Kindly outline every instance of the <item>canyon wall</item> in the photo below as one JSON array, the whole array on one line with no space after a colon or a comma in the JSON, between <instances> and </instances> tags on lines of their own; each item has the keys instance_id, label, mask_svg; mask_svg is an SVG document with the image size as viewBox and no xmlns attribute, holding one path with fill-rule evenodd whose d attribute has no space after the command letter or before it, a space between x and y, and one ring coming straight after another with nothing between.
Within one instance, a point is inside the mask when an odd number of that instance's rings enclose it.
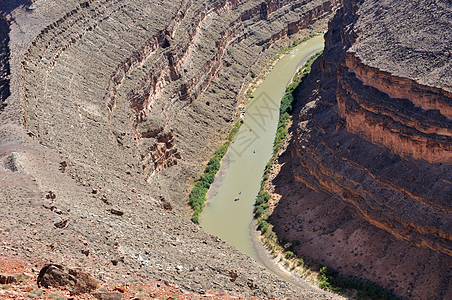
<instances>
[{"instance_id":1,"label":"canyon wall","mask_svg":"<svg viewBox=\"0 0 452 300\"><path fill-rule=\"evenodd\" d=\"M0 111L2 111L6 105L3 101L10 95L9 84L9 77L10 73L9 62L9 50L8 46L9 40L9 26L6 20L0 17L0 101Z\"/></svg>"},{"instance_id":2,"label":"canyon wall","mask_svg":"<svg viewBox=\"0 0 452 300\"><path fill-rule=\"evenodd\" d=\"M295 1L283 0L211 1L38 0L30 1L1 1L0 8L7 23L1 23L1 44L8 59L1 58L2 74L6 62L10 67L7 84L11 94L1 102L7 104L0 113L0 227L2 255L17 255L40 264L47 262L82 267L103 281L135 282L153 278L163 279L200 294L213 290L258 297L329 298L330 294L314 288L307 290L283 282L267 272L252 260L189 221L188 193L196 177L232 127L238 114L239 97L248 87L251 71L258 74L264 61L278 52L280 48L271 46L291 34L305 35L321 30L338 5L337 0Z\"/></svg>"},{"instance_id":3,"label":"canyon wall","mask_svg":"<svg viewBox=\"0 0 452 300\"><path fill-rule=\"evenodd\" d=\"M25 89L23 94L25 127L47 145L58 145L58 150L85 165L94 161L110 161L112 153L117 156L113 168L105 168L106 173L118 168L118 161L131 173L144 175L153 188L158 187L163 177L170 176L156 194L189 189L190 182L186 180L195 177L206 159L198 154L216 144L230 127L235 116L238 95L251 67L257 62L261 53L274 42L309 25L331 12L338 1L214 1L203 3L188 1L176 2L163 6L158 3L149 4L148 10L152 12L152 18L144 20L136 2L129 7L122 1L89 1L81 3L41 31L31 43L25 54L23 78ZM85 125L66 130L70 124L56 120L72 118ZM97 124L93 139L90 134L91 120L101 124L105 131L101 134ZM89 156L82 146L89 144ZM172 190L175 181L182 186ZM98 143L99 139L109 142ZM104 149L108 144L112 149Z\"/></svg>"},{"instance_id":4,"label":"canyon wall","mask_svg":"<svg viewBox=\"0 0 452 300\"><path fill-rule=\"evenodd\" d=\"M451 39L447 32L451 25L452 5L443 1L431 1L426 5L420 1L401 1L395 6L390 1L348 0L329 26L324 54L314 66L312 75L299 94L300 101L293 129L294 135L288 152L279 159L286 164L274 181L275 191L282 197L271 218L278 235L290 241L298 241L295 248L299 254L337 270L344 275L367 279L392 291L401 298L430 299L449 299L452 294L451 272L452 254L452 206L452 125L451 118L452 100L450 51Z\"/></svg>"}]
</instances>

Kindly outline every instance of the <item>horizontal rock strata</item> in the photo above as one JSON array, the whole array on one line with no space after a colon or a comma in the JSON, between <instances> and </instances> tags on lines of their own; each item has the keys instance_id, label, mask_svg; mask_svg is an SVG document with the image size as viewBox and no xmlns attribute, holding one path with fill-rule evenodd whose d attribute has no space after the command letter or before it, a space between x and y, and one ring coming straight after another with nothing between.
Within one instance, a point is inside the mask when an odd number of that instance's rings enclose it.
<instances>
[{"instance_id":1,"label":"horizontal rock strata","mask_svg":"<svg viewBox=\"0 0 452 300\"><path fill-rule=\"evenodd\" d=\"M295 1L283 0L211 1L37 0L32 3L21 1L11 8L2 2L0 7L10 21L5 28L9 33L11 96L6 99L7 106L0 114L0 233L2 237L1 252L52 263L82 267L102 281L132 282L158 278L177 284L182 288L202 294L209 290L260 297L331 298L329 294L314 288L309 291L288 285L268 273L249 258L190 222L187 196L193 181L234 123L240 94L250 80L250 70L257 71L264 58L278 51L270 46L290 34L319 30L338 5L337 0Z\"/></svg>"},{"instance_id":2,"label":"horizontal rock strata","mask_svg":"<svg viewBox=\"0 0 452 300\"><path fill-rule=\"evenodd\" d=\"M436 0L427 8L418 1L403 1L396 6L390 6L385 2L366 0L362 1L344 1L344 7L331 23L326 38L326 48L323 56L315 65L310 88L307 83L299 96L302 105L299 109L289 154L280 159L287 163L286 170L275 179L276 191L282 198L271 219L278 234L290 241L298 241L302 244L296 247L299 253L336 269L345 275L368 279L391 290L401 297L448 299L452 293L449 266L452 260L452 206L452 148L450 74L451 65L449 60L450 38L442 34L450 20L439 19L435 25L427 18L437 14L450 16L452 6ZM423 38L428 33L420 31L416 46L406 35L424 21L438 35L427 37L423 48ZM435 58L435 65L422 64L430 55ZM421 79L433 73L438 82ZM433 39L439 39L434 50L429 46ZM413 57L419 57L418 65L414 65ZM392 64L385 63L381 56L390 60ZM286 175L294 179L288 185ZM396 39L398 43L386 44Z\"/></svg>"},{"instance_id":3,"label":"horizontal rock strata","mask_svg":"<svg viewBox=\"0 0 452 300\"><path fill-rule=\"evenodd\" d=\"M237 1L214 2L206 4L184 1L162 6L158 3L149 4L147 9L153 18L144 19L138 2L128 6L122 1L88 1L80 4L40 32L27 50L23 64L25 88L23 99L26 107L24 121L28 129L48 145L58 145L59 150L84 164L94 161L108 161L110 153L119 151L117 159L132 167L132 171L144 174L149 182L161 171L178 164L183 155L190 164L199 157L198 150L192 149L192 135L199 136L199 141L212 139L219 129L228 127L234 116L236 108L235 100L247 71L271 43L289 34L294 33L326 15L337 5L336 1L293 2L289 1L251 1L244 3ZM68 123L55 121L61 118L78 120L82 125L67 131ZM212 128L200 129L205 122L218 123ZM89 155L79 146L89 143ZM90 129L100 126L104 129L95 128L94 139L90 136ZM204 91L203 100L191 105ZM110 150L104 149L106 145L112 145ZM193 119L200 124L191 125ZM228 99L219 104L218 99ZM49 117L42 117L51 110ZM96 143L106 139L108 143ZM192 169L181 166L187 172Z\"/></svg>"}]
</instances>

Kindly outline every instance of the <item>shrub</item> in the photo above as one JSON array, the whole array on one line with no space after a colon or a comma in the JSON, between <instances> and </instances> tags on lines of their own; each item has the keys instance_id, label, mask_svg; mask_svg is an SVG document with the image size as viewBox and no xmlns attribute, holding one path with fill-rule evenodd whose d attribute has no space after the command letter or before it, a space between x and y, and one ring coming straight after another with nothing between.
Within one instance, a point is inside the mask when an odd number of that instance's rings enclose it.
<instances>
[{"instance_id":1,"label":"shrub","mask_svg":"<svg viewBox=\"0 0 452 300\"><path fill-rule=\"evenodd\" d=\"M200 178L204 186L208 189L212 183L213 183L215 178L215 174L212 172L208 173L207 173L203 175L202 174ZM215 172L216 174L216 171Z\"/></svg>"},{"instance_id":2,"label":"shrub","mask_svg":"<svg viewBox=\"0 0 452 300\"><path fill-rule=\"evenodd\" d=\"M300 258L298 261L298 265L300 266L304 266L304 262L303 258Z\"/></svg>"},{"instance_id":3,"label":"shrub","mask_svg":"<svg viewBox=\"0 0 452 300\"><path fill-rule=\"evenodd\" d=\"M343 289L353 289L357 290L357 295L358 299L376 299L394 300L399 298L392 295L378 286L376 286L369 282L357 279L351 278L346 278L339 275L337 271L332 270L322 265L318 274L318 278L320 282L320 287L325 289L334 291L339 292Z\"/></svg>"},{"instance_id":4,"label":"shrub","mask_svg":"<svg viewBox=\"0 0 452 300\"><path fill-rule=\"evenodd\" d=\"M332 290L332 287L329 281L329 279L327 275L327 268L324 266L322 266L317 276L317 277L320 282L320 284L319 284L322 289L328 290Z\"/></svg>"},{"instance_id":5,"label":"shrub","mask_svg":"<svg viewBox=\"0 0 452 300\"><path fill-rule=\"evenodd\" d=\"M212 160L208 164L205 169L205 173L209 174L216 173L220 168L220 163L217 161L216 161L211 164Z\"/></svg>"},{"instance_id":6,"label":"shrub","mask_svg":"<svg viewBox=\"0 0 452 300\"><path fill-rule=\"evenodd\" d=\"M206 166L203 173L196 182L189 196L189 203L193 210L193 215L191 219L194 223L199 224L199 215L202 211L204 206L205 201L207 200L206 195L212 183L214 182L216 174L220 168L220 164L221 160L227 151L230 145L242 123L243 122L238 122L231 131L227 138L227 141L220 146L215 152L213 157L209 161Z\"/></svg>"},{"instance_id":7,"label":"shrub","mask_svg":"<svg viewBox=\"0 0 452 300\"><path fill-rule=\"evenodd\" d=\"M267 223L267 222L263 220L259 220L258 223L258 230L260 230L264 235L266 231L267 231L269 227L269 223Z\"/></svg>"},{"instance_id":8,"label":"shrub","mask_svg":"<svg viewBox=\"0 0 452 300\"><path fill-rule=\"evenodd\" d=\"M261 206L256 206L254 214L255 218L259 218L265 211L265 209Z\"/></svg>"},{"instance_id":9,"label":"shrub","mask_svg":"<svg viewBox=\"0 0 452 300\"><path fill-rule=\"evenodd\" d=\"M270 198L270 194L266 191L260 191L256 199L256 205L261 205L268 202Z\"/></svg>"},{"instance_id":10,"label":"shrub","mask_svg":"<svg viewBox=\"0 0 452 300\"><path fill-rule=\"evenodd\" d=\"M291 259L296 257L296 255L291 251L286 251L285 255L286 259Z\"/></svg>"},{"instance_id":11,"label":"shrub","mask_svg":"<svg viewBox=\"0 0 452 300\"><path fill-rule=\"evenodd\" d=\"M193 215L191 219L192 222L196 224L199 224L199 215L197 214L195 215Z\"/></svg>"}]
</instances>

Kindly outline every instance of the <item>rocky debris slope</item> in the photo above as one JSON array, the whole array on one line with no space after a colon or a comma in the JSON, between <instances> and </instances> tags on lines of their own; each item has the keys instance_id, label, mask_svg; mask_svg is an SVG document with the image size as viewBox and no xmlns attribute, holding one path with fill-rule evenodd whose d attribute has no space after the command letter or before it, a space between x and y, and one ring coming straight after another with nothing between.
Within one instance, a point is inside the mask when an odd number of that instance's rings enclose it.
<instances>
[{"instance_id":1,"label":"rocky debris slope","mask_svg":"<svg viewBox=\"0 0 452 300\"><path fill-rule=\"evenodd\" d=\"M191 293L167 282L162 280L155 280L137 284L121 284L112 282L104 283L99 283L89 274L79 270L69 269L65 267L56 265L45 265L38 274L36 267L40 265L39 263L4 257L0 256L0 296L4 300L15 299L86 299L110 300L133 299L213 299L217 300L250 299L243 296L234 296L223 293L208 291L202 294Z\"/></svg>"},{"instance_id":2,"label":"rocky debris slope","mask_svg":"<svg viewBox=\"0 0 452 300\"><path fill-rule=\"evenodd\" d=\"M326 37L326 48L321 60L314 66L310 81L299 94L300 103L289 153L280 159L287 163L275 181L276 191L282 198L271 219L279 235L291 241L299 241L297 252L336 269L345 275L368 279L395 292L399 296L420 299L449 299L452 294L451 270L452 256L452 206L452 136L450 110L452 106L451 90L450 33L452 5L443 1L430 1L428 5L420 1L400 1L395 6L389 1L353 1L349 0L331 22Z\"/></svg>"},{"instance_id":3,"label":"rocky debris slope","mask_svg":"<svg viewBox=\"0 0 452 300\"><path fill-rule=\"evenodd\" d=\"M39 0L13 8L1 3L0 8L5 9L9 35L10 97L1 100L8 105L0 114L0 246L3 254L84 268L102 281L141 282L156 278L179 284L182 288L200 293L211 290L258 297L333 298L330 294L317 289L307 290L294 287L269 274L252 260L190 222L187 195L192 182L233 124L238 104L237 97L250 79L250 68L256 71L261 60L275 52L271 45L288 34L307 33L321 28L323 20L334 11L338 1L317 0L313 1L200 1Z\"/></svg>"}]
</instances>

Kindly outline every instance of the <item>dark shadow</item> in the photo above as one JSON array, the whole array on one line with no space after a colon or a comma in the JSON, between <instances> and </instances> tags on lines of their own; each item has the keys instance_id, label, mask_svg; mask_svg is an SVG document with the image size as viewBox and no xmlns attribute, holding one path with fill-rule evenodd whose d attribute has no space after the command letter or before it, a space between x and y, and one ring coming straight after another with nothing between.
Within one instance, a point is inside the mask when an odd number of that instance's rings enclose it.
<instances>
[{"instance_id":1,"label":"dark shadow","mask_svg":"<svg viewBox=\"0 0 452 300\"><path fill-rule=\"evenodd\" d=\"M7 17L11 12L20 7L28 9L31 3L29 0L1 0L0 3L0 113L4 110L7 105L6 100L10 94L10 66L9 62L10 56L9 44L10 38L9 40L10 25Z\"/></svg>"},{"instance_id":2,"label":"dark shadow","mask_svg":"<svg viewBox=\"0 0 452 300\"><path fill-rule=\"evenodd\" d=\"M9 81L10 71L9 58L10 60L9 41L9 32L10 30L8 22L5 20L0 18L0 114L6 106L5 100L9 97L10 93Z\"/></svg>"},{"instance_id":3,"label":"dark shadow","mask_svg":"<svg viewBox=\"0 0 452 300\"><path fill-rule=\"evenodd\" d=\"M388 149L369 142L359 134L351 134L346 130L344 122L337 113L336 92L343 92L333 76L321 75L322 62L319 58L312 66L312 72L298 88L293 115L294 121L290 131L295 133L303 126L303 134L295 134L285 153L278 158L281 169L276 177L272 179L276 194L281 197L269 220L282 245L287 245L288 250L304 258L304 264L317 272L322 265L327 266L322 275L332 288L357 288L362 298L381 299L391 299L395 290L399 293L420 282L430 282L431 274L440 274L432 290L437 290L439 295L448 291L451 257L424 247L414 247L412 243L395 237L390 231L399 226L397 212L404 218L432 226L447 228L445 219L430 217L432 208L446 211L450 206L451 186L442 183L452 180L449 166L438 163L434 164L409 158L403 158L393 153ZM418 114L423 113L402 99L391 99L374 88L364 85L351 74L344 72L340 75L352 86L357 95L362 95L361 101L390 102L384 106L387 110L394 105L396 113L408 108ZM382 219L394 220L387 229L381 229L367 221L369 216ZM424 222L414 218L416 211L423 211ZM406 195L411 192L425 203L417 202ZM435 243L447 245L448 241L441 241L441 237L433 236ZM317 104L308 110L305 104L315 99ZM347 94L339 94L350 102L353 98ZM416 231L410 229L410 238L416 237ZM404 271L410 269L421 269L418 273ZM397 276L397 281L390 281L391 276ZM382 285L390 291L382 290Z\"/></svg>"},{"instance_id":4,"label":"dark shadow","mask_svg":"<svg viewBox=\"0 0 452 300\"><path fill-rule=\"evenodd\" d=\"M9 40L10 25L7 17L11 12L20 7L24 8L29 9L31 2L30 0L1 0L0 3L0 113L4 110L7 104L5 102L10 94L10 66L9 62L10 56L9 44L10 38Z\"/></svg>"},{"instance_id":5,"label":"dark shadow","mask_svg":"<svg viewBox=\"0 0 452 300\"><path fill-rule=\"evenodd\" d=\"M338 256L347 257L347 239L337 234L337 231L345 232L345 237L349 236L354 232L348 228L358 228L366 226L365 222L358 218L353 208L335 197L334 193L323 191L316 179L309 171L305 172L300 166L304 164L304 158L297 155L297 142L292 139L288 148L277 160L282 166L278 174L272 181L276 193L282 196L272 214L269 218L269 222L274 225L273 230L277 235L281 244L287 247L286 251L292 252L302 259L305 267L320 274L321 286L337 292L349 289L356 289L360 298L381 299L396 299L391 293L383 290L381 286L353 276L341 275L342 267L346 268L355 261L347 258L344 267L334 263L333 257ZM321 59L317 59L312 66L312 71L299 86L296 91L296 97L297 101L294 106L293 117L294 121L289 131L295 132L301 122L315 120L316 125L326 128L326 132L334 132L339 118L335 112L335 106L333 102L329 102L325 99L335 99L335 82L322 77L319 66ZM301 114L307 103L313 100L312 94L316 94L319 89L321 98L312 114ZM311 136L307 136L308 143L314 145L319 142L318 135L313 132ZM294 174L301 176L309 182L311 188L295 179ZM383 233L376 230L372 230L375 235Z\"/></svg>"},{"instance_id":6,"label":"dark shadow","mask_svg":"<svg viewBox=\"0 0 452 300\"><path fill-rule=\"evenodd\" d=\"M30 6L31 2L28 0L1 0L0 3L0 14L4 15L8 15L9 14L14 10L19 7L24 7L28 8Z\"/></svg>"}]
</instances>

